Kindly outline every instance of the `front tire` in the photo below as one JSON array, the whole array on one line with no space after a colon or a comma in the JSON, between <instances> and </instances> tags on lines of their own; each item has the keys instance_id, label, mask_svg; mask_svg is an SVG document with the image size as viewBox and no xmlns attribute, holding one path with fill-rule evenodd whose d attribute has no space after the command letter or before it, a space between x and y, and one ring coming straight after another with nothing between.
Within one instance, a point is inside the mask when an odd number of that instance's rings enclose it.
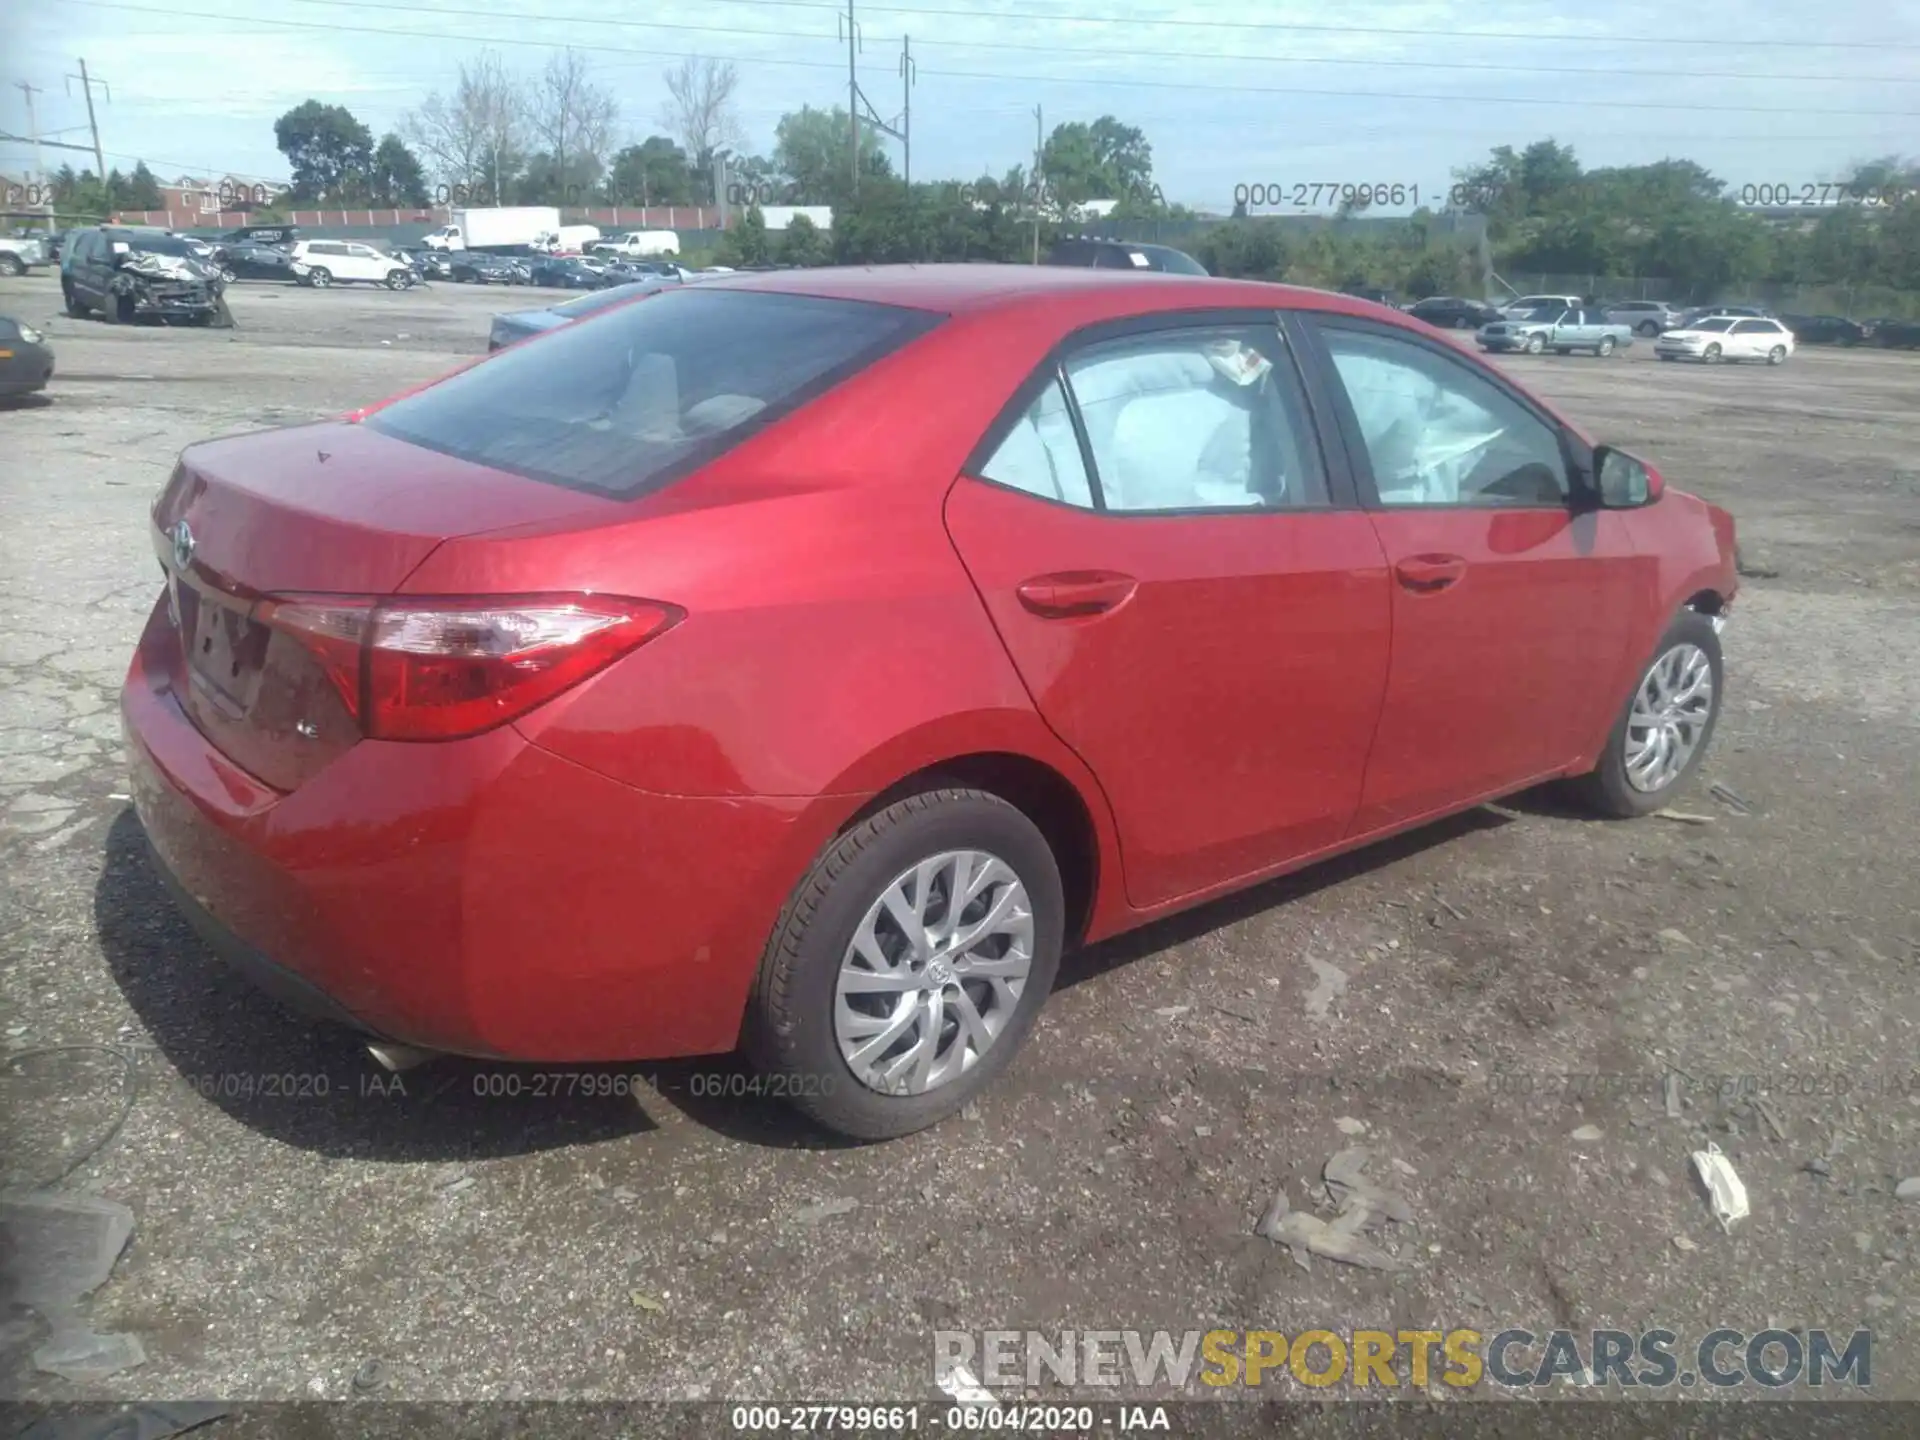
<instances>
[{"instance_id":1,"label":"front tire","mask_svg":"<svg viewBox=\"0 0 1920 1440\"><path fill-rule=\"evenodd\" d=\"M1768 353L1768 364L1778 366L1784 363L1787 357L1787 352L1785 346L1774 346Z\"/></svg>"},{"instance_id":2,"label":"front tire","mask_svg":"<svg viewBox=\"0 0 1920 1440\"><path fill-rule=\"evenodd\" d=\"M27 273L27 265L17 256L9 253L0 255L0 273L10 277L21 277Z\"/></svg>"},{"instance_id":3,"label":"front tire","mask_svg":"<svg viewBox=\"0 0 1920 1440\"><path fill-rule=\"evenodd\" d=\"M1718 343L1707 346L1703 356L1704 361L1709 364L1717 364L1721 363L1723 356L1722 348Z\"/></svg>"},{"instance_id":4,"label":"front tire","mask_svg":"<svg viewBox=\"0 0 1920 1440\"><path fill-rule=\"evenodd\" d=\"M1604 751L1595 769L1574 783L1580 798L1599 813L1616 818L1636 818L1664 808L1694 775L1716 728L1724 691L1722 651L1712 619L1689 608L1678 615L1662 637L1609 734Z\"/></svg>"},{"instance_id":5,"label":"front tire","mask_svg":"<svg viewBox=\"0 0 1920 1440\"><path fill-rule=\"evenodd\" d=\"M1609 358L1615 351L1615 341L1611 336L1600 339L1596 352L1598 358Z\"/></svg>"},{"instance_id":6,"label":"front tire","mask_svg":"<svg viewBox=\"0 0 1920 1440\"><path fill-rule=\"evenodd\" d=\"M91 313L90 309L77 295L70 285L63 282L63 291L67 315L73 318L80 319L87 318Z\"/></svg>"},{"instance_id":7,"label":"front tire","mask_svg":"<svg viewBox=\"0 0 1920 1440\"><path fill-rule=\"evenodd\" d=\"M1064 902L1058 867L1044 836L1022 812L994 795L974 789L940 788L909 796L866 818L828 845L785 905L765 951L743 1031L743 1050L800 1110L830 1130L865 1141L900 1137L947 1119L995 1079L1026 1038L1057 974L1064 929Z\"/></svg>"},{"instance_id":8,"label":"front tire","mask_svg":"<svg viewBox=\"0 0 1920 1440\"><path fill-rule=\"evenodd\" d=\"M1543 336L1536 334L1528 338L1524 348L1526 353L1532 355L1541 355L1545 348L1545 341Z\"/></svg>"},{"instance_id":9,"label":"front tire","mask_svg":"<svg viewBox=\"0 0 1920 1440\"><path fill-rule=\"evenodd\" d=\"M385 283L390 290L399 291L408 288L413 281L409 272L401 270L393 270L387 275Z\"/></svg>"}]
</instances>

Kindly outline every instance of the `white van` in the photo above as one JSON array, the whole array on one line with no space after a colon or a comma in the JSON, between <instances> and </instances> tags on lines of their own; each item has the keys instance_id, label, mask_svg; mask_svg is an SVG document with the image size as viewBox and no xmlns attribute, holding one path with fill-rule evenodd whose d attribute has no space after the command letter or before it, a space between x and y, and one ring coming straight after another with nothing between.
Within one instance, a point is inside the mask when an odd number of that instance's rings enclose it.
<instances>
[{"instance_id":1,"label":"white van","mask_svg":"<svg viewBox=\"0 0 1920 1440\"><path fill-rule=\"evenodd\" d=\"M603 240L590 247L596 252L613 254L629 258L677 255L681 249L677 232L669 230L629 231L611 240Z\"/></svg>"}]
</instances>

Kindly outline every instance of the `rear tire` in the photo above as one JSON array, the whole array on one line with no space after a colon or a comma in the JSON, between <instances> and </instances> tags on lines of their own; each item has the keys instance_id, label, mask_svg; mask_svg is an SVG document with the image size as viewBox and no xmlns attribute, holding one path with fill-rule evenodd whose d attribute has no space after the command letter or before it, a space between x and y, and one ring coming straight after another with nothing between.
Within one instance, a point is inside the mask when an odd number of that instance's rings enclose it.
<instances>
[{"instance_id":1,"label":"rear tire","mask_svg":"<svg viewBox=\"0 0 1920 1440\"><path fill-rule=\"evenodd\" d=\"M330 271L323 267L314 267L309 270L307 277L307 282L310 287L318 289L328 288L332 282L332 277Z\"/></svg>"},{"instance_id":2,"label":"rear tire","mask_svg":"<svg viewBox=\"0 0 1920 1440\"><path fill-rule=\"evenodd\" d=\"M957 1112L1003 1071L1027 1035L1054 982L1063 941L1064 903L1058 867L1045 838L1024 813L993 794L970 789L940 787L899 800L831 841L787 900L764 953L742 1033L743 1050L797 1108L828 1129L865 1141L892 1138L923 1129ZM924 935L960 921L947 913L941 883L960 871L933 869L934 859L969 854L976 877L990 856L1002 873L971 902L1025 932L1025 945L1010 934L1004 954L909 949L883 898L893 891L915 903ZM851 1060L863 1047L885 1046L859 1062L868 1072L901 1064L903 1077L916 1073L909 1057L928 1055L917 1094L885 1091L857 1075ZM843 992L846 977L873 974L852 961L879 952L899 984L858 984ZM1028 962L1023 979L990 980L967 965L1014 965L1024 948ZM985 922L970 907L968 925ZM856 934L870 942L856 953ZM998 931L983 943L996 949Z\"/></svg>"},{"instance_id":3,"label":"rear tire","mask_svg":"<svg viewBox=\"0 0 1920 1440\"><path fill-rule=\"evenodd\" d=\"M1657 322L1649 321L1642 323L1638 328L1638 333L1645 337L1657 337L1660 332L1660 327Z\"/></svg>"},{"instance_id":4,"label":"rear tire","mask_svg":"<svg viewBox=\"0 0 1920 1440\"><path fill-rule=\"evenodd\" d=\"M1596 768L1570 784L1581 801L1602 815L1617 818L1638 818L1665 807L1691 781L1708 749L1720 714L1724 690L1722 651L1711 618L1689 608L1678 615L1661 638L1610 731ZM1672 694L1686 692L1672 681L1697 654L1704 658L1708 691L1703 712L1667 704ZM1684 742L1685 752L1670 775L1655 766L1648 776L1649 761L1659 759L1646 748L1663 725L1635 723L1638 718L1654 720L1685 713L1692 718L1674 721L1668 759ZM1649 777L1660 782L1647 789Z\"/></svg>"}]
</instances>

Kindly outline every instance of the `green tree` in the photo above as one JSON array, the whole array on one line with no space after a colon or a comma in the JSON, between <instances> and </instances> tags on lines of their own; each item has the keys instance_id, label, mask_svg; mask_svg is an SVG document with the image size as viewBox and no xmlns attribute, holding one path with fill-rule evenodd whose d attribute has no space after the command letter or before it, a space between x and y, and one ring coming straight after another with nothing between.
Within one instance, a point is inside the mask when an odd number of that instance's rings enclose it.
<instances>
[{"instance_id":1,"label":"green tree","mask_svg":"<svg viewBox=\"0 0 1920 1440\"><path fill-rule=\"evenodd\" d=\"M781 239L779 257L781 263L799 266L815 266L825 264L831 258L827 239L808 216L801 214L792 217Z\"/></svg>"},{"instance_id":2,"label":"green tree","mask_svg":"<svg viewBox=\"0 0 1920 1440\"><path fill-rule=\"evenodd\" d=\"M718 263L734 267L761 266L771 263L772 247L762 210L756 205L749 208L736 224L724 233L716 252L721 257Z\"/></svg>"},{"instance_id":3,"label":"green tree","mask_svg":"<svg viewBox=\"0 0 1920 1440\"><path fill-rule=\"evenodd\" d=\"M668 138L656 135L619 151L613 158L606 186L607 200L618 206L687 205L699 203L709 186L695 175L685 150Z\"/></svg>"},{"instance_id":4,"label":"green tree","mask_svg":"<svg viewBox=\"0 0 1920 1440\"><path fill-rule=\"evenodd\" d=\"M379 204L397 208L426 206L429 200L423 165L397 134L389 133L382 140L372 156L368 189L372 200Z\"/></svg>"},{"instance_id":5,"label":"green tree","mask_svg":"<svg viewBox=\"0 0 1920 1440\"><path fill-rule=\"evenodd\" d=\"M343 106L325 105L311 99L283 114L275 123L276 143L291 165L294 200L349 202L365 196L373 163L374 143L372 132Z\"/></svg>"},{"instance_id":6,"label":"green tree","mask_svg":"<svg viewBox=\"0 0 1920 1440\"><path fill-rule=\"evenodd\" d=\"M772 157L773 165L789 184L791 204L837 204L852 192L849 164L849 116L845 108L819 109L805 105L798 111L784 115L776 126L776 142ZM862 181L891 177L892 169L884 149L872 131L863 129L860 138L860 172Z\"/></svg>"},{"instance_id":7,"label":"green tree","mask_svg":"<svg viewBox=\"0 0 1920 1440\"><path fill-rule=\"evenodd\" d=\"M1057 125L1042 148L1042 168L1050 195L1059 205L1072 206L1091 200L1142 200L1153 196L1152 149L1142 131L1106 114L1092 123L1072 122Z\"/></svg>"},{"instance_id":8,"label":"green tree","mask_svg":"<svg viewBox=\"0 0 1920 1440\"><path fill-rule=\"evenodd\" d=\"M139 161L125 183L123 208L143 210L155 210L163 208L165 203L158 181L144 161Z\"/></svg>"}]
</instances>

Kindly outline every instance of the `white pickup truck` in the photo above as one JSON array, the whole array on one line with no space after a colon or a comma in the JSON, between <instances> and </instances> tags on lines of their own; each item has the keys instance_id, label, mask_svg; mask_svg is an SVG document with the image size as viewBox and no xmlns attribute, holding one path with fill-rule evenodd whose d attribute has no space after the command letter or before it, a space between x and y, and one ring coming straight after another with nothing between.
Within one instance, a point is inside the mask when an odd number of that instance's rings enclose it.
<instances>
[{"instance_id":1,"label":"white pickup truck","mask_svg":"<svg viewBox=\"0 0 1920 1440\"><path fill-rule=\"evenodd\" d=\"M678 255L680 248L679 236L670 229L628 232L593 244L590 248L594 253L615 255L628 258L634 258Z\"/></svg>"},{"instance_id":2,"label":"white pickup truck","mask_svg":"<svg viewBox=\"0 0 1920 1440\"><path fill-rule=\"evenodd\" d=\"M18 276L26 274L30 267L52 263L54 257L47 255L45 242L38 236L0 236L0 274Z\"/></svg>"}]
</instances>

